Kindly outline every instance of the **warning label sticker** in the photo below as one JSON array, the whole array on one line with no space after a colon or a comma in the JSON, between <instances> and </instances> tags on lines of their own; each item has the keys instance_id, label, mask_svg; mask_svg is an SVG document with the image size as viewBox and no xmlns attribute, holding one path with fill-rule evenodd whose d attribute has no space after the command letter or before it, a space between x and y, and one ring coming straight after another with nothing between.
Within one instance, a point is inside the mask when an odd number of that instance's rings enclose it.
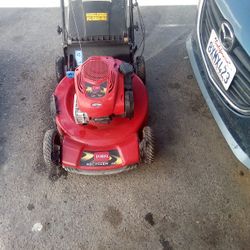
<instances>
[{"instance_id":1,"label":"warning label sticker","mask_svg":"<svg viewBox=\"0 0 250 250\"><path fill-rule=\"evenodd\" d=\"M108 21L108 13L86 13L86 20L89 21Z\"/></svg>"}]
</instances>

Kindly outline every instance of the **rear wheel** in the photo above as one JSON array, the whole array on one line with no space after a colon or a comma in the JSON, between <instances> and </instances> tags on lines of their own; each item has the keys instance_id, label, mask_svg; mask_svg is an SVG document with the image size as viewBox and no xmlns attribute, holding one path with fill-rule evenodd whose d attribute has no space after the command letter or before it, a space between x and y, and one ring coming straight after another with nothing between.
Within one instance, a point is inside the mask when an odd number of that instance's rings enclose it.
<instances>
[{"instance_id":1,"label":"rear wheel","mask_svg":"<svg viewBox=\"0 0 250 250\"><path fill-rule=\"evenodd\" d=\"M133 91L125 91L125 116L130 119L133 118L134 114L134 100Z\"/></svg>"},{"instance_id":2,"label":"rear wheel","mask_svg":"<svg viewBox=\"0 0 250 250\"><path fill-rule=\"evenodd\" d=\"M147 126L143 128L142 135L142 139L140 143L140 150L141 160L143 163L150 164L153 162L154 158L154 138L152 130L149 126Z\"/></svg>"},{"instance_id":3,"label":"rear wheel","mask_svg":"<svg viewBox=\"0 0 250 250\"><path fill-rule=\"evenodd\" d=\"M64 64L64 57L62 56L60 56L56 58L55 66L56 76L57 83L58 83L62 80L65 75Z\"/></svg>"},{"instance_id":4,"label":"rear wheel","mask_svg":"<svg viewBox=\"0 0 250 250\"><path fill-rule=\"evenodd\" d=\"M52 120L54 125L56 125L56 118L57 112L56 101L56 97L53 95L55 94L53 94L50 99L50 112Z\"/></svg>"},{"instance_id":5,"label":"rear wheel","mask_svg":"<svg viewBox=\"0 0 250 250\"><path fill-rule=\"evenodd\" d=\"M136 73L140 78L143 82L145 85L146 83L146 72L145 61L143 56L138 56L136 59Z\"/></svg>"},{"instance_id":6,"label":"rear wheel","mask_svg":"<svg viewBox=\"0 0 250 250\"><path fill-rule=\"evenodd\" d=\"M61 149L60 136L56 129L49 129L51 130L47 130L44 136L43 145L43 151L44 161L47 167L50 168L56 168L60 166L60 162L61 156L60 158L61 153Z\"/></svg>"}]
</instances>

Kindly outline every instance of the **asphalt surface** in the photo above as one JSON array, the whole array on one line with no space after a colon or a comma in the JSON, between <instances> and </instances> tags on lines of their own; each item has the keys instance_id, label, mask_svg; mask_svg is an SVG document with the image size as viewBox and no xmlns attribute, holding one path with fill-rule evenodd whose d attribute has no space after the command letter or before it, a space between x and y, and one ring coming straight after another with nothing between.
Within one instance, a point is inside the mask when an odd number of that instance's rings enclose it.
<instances>
[{"instance_id":1,"label":"asphalt surface","mask_svg":"<svg viewBox=\"0 0 250 250\"><path fill-rule=\"evenodd\" d=\"M147 28L146 49L148 89L150 97L150 123L155 132L157 144L157 153L155 161L151 166L142 166L137 170L115 176L93 177L62 173L52 179L51 170L44 166L42 152L42 143L44 132L52 126L49 113L49 98L55 87L54 58L61 53L61 41L56 32L56 26L60 19L59 9L0 9L0 156L0 249L165 249L250 249L250 173L234 157L222 136L204 101L193 75L185 47L185 41L195 22L195 6L175 6L171 7L143 7L142 11Z\"/></svg>"}]
</instances>

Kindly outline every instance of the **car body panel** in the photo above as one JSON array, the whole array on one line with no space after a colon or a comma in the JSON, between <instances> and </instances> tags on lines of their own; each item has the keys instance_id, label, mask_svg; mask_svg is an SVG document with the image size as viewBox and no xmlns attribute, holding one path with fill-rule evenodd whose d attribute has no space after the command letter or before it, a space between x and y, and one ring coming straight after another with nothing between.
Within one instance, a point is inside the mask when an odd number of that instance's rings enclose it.
<instances>
[{"instance_id":1,"label":"car body panel","mask_svg":"<svg viewBox=\"0 0 250 250\"><path fill-rule=\"evenodd\" d=\"M235 155L246 167L250 169L250 128L249 130L250 120L249 109L242 109L229 99L226 93L217 84L218 79L214 80L212 69L208 65L209 62L205 55L204 48L201 41L203 34L201 31L202 16L203 7L206 1L213 1L211 0L201 0L198 8L197 23L197 27L188 39L186 44L189 57L197 82L215 120L231 149ZM250 9L250 1L246 0L242 0L241 2L233 0L214 0L220 12L220 16L217 16L217 21L223 22L223 18L229 22L233 28L237 43L235 46L241 47L246 52L245 56L249 56L250 52L250 25L248 24ZM242 85L240 90L244 91L244 85ZM245 84L250 84L246 78ZM212 16L210 14L210 21ZM238 66L242 66L239 63Z\"/></svg>"},{"instance_id":2,"label":"car body panel","mask_svg":"<svg viewBox=\"0 0 250 250\"><path fill-rule=\"evenodd\" d=\"M186 45L189 57L195 76L204 98L207 103L210 110L229 146L238 160L242 162L246 167L250 169L250 148L249 144L250 140L250 133L248 128L249 126L250 118L240 115L231 109L229 107L224 101L217 91L212 83L208 79L205 66L201 59L202 57L199 50L198 46L196 42L195 35L188 37Z\"/></svg>"},{"instance_id":3,"label":"car body panel","mask_svg":"<svg viewBox=\"0 0 250 250\"><path fill-rule=\"evenodd\" d=\"M226 20L229 21L233 28L235 34L238 40L249 56L250 54L250 27L249 23L250 19L249 17L250 13L250 1L248 0L243 0L239 1L233 0L216 0L217 5Z\"/></svg>"}]
</instances>

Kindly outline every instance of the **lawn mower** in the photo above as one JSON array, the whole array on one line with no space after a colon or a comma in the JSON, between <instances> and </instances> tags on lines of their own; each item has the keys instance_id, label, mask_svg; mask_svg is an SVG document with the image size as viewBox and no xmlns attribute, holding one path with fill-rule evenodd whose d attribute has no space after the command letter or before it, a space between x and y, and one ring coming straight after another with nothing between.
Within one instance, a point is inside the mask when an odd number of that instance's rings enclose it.
<instances>
[{"instance_id":1,"label":"lawn mower","mask_svg":"<svg viewBox=\"0 0 250 250\"><path fill-rule=\"evenodd\" d=\"M76 38L71 37L69 32L64 30L64 36L68 36L64 45L64 55L60 80L51 98L51 112L56 128L48 130L45 134L43 144L43 154L46 165L52 169L62 168L69 172L90 175L101 175L118 173L135 168L140 163L152 163L154 155L154 140L151 128L147 126L148 110L148 97L146 87L142 79L144 75L145 65L136 65L143 58L134 60L134 55L136 48L134 44L134 39L131 35L134 28L131 5L133 1L129 1L130 24L126 31L125 26L119 27L111 23L115 21L112 10L120 13L117 17L119 25L126 21L127 11L127 0L105 1L79 1L69 1L69 9L71 4L80 4L77 9L81 9L85 15L80 17L85 18L82 36L79 36L79 27ZM103 22L110 26L105 31L109 31L108 40L104 39L103 30L105 26ZM113 35L112 24L119 35ZM93 29L87 27L93 23ZM95 55L95 49L101 53ZM121 21L123 11L125 18ZM103 37L100 41L96 36ZM56 66L60 65L58 60ZM82 55L77 55L78 51ZM68 43L71 38L70 46ZM89 31L91 35L87 36ZM59 76L59 70L56 75Z\"/></svg>"}]
</instances>

